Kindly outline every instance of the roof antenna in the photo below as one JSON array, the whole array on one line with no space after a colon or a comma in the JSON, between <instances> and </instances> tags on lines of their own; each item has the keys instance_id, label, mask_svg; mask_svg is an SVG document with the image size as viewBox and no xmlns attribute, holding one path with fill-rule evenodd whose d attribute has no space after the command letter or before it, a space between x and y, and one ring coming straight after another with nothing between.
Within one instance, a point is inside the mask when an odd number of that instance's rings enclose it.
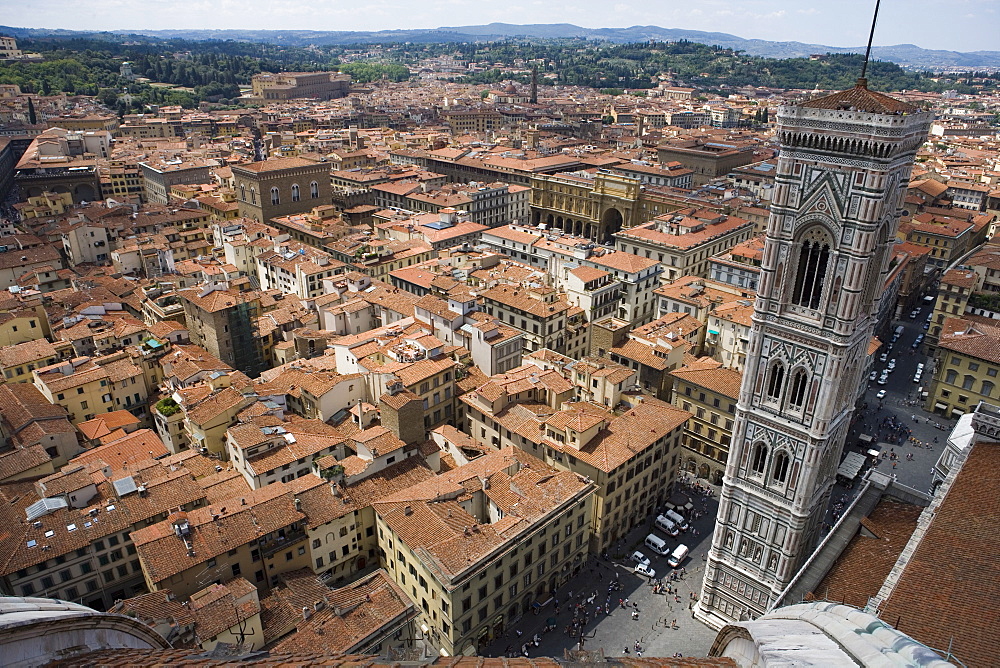
<instances>
[{"instance_id":1,"label":"roof antenna","mask_svg":"<svg viewBox=\"0 0 1000 668\"><path fill-rule=\"evenodd\" d=\"M876 4L866 51L860 77L857 82L857 87L867 88L866 72L870 57L874 33L880 4L880 0L876 0Z\"/></svg>"}]
</instances>

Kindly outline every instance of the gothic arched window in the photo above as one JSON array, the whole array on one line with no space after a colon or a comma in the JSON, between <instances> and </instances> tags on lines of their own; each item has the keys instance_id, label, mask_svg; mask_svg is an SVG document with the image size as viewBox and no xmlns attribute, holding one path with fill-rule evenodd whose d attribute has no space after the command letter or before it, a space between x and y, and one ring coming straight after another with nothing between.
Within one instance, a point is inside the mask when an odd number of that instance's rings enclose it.
<instances>
[{"instance_id":1,"label":"gothic arched window","mask_svg":"<svg viewBox=\"0 0 1000 668\"><path fill-rule=\"evenodd\" d=\"M257 204L256 197L256 191L252 186L250 190L251 204L255 205Z\"/></svg>"},{"instance_id":2,"label":"gothic arched window","mask_svg":"<svg viewBox=\"0 0 1000 668\"><path fill-rule=\"evenodd\" d=\"M797 409L801 409L804 399L807 383L807 375L804 369L797 369L792 377L791 390L789 397L789 406Z\"/></svg>"},{"instance_id":3,"label":"gothic arched window","mask_svg":"<svg viewBox=\"0 0 1000 668\"><path fill-rule=\"evenodd\" d=\"M271 205L278 205L280 202L279 189L276 187L271 187Z\"/></svg>"},{"instance_id":4,"label":"gothic arched window","mask_svg":"<svg viewBox=\"0 0 1000 668\"><path fill-rule=\"evenodd\" d=\"M830 241L820 227L814 227L807 233L800 250L792 297L792 302L797 305L813 309L819 308L820 301L828 268L830 256Z\"/></svg>"},{"instance_id":5,"label":"gothic arched window","mask_svg":"<svg viewBox=\"0 0 1000 668\"><path fill-rule=\"evenodd\" d=\"M298 184L293 184L291 188L292 200L294 202L300 201L300 189Z\"/></svg>"},{"instance_id":6,"label":"gothic arched window","mask_svg":"<svg viewBox=\"0 0 1000 668\"><path fill-rule=\"evenodd\" d=\"M787 479L787 477L790 461L788 454L784 452L781 452L776 455L773 468L773 478L775 482L784 483Z\"/></svg>"},{"instance_id":7,"label":"gothic arched window","mask_svg":"<svg viewBox=\"0 0 1000 668\"><path fill-rule=\"evenodd\" d=\"M246 189L245 185L240 184L240 199L245 202L246 200Z\"/></svg>"},{"instance_id":8,"label":"gothic arched window","mask_svg":"<svg viewBox=\"0 0 1000 668\"><path fill-rule=\"evenodd\" d=\"M767 380L766 397L772 400L778 400L780 396L784 382L784 377L785 373L784 366L781 362L777 362L772 367Z\"/></svg>"},{"instance_id":9,"label":"gothic arched window","mask_svg":"<svg viewBox=\"0 0 1000 668\"><path fill-rule=\"evenodd\" d=\"M752 472L756 474L763 474L765 470L768 452L768 448L762 443L759 443L754 446L751 467Z\"/></svg>"},{"instance_id":10,"label":"gothic arched window","mask_svg":"<svg viewBox=\"0 0 1000 668\"><path fill-rule=\"evenodd\" d=\"M314 199L319 198L319 189L317 180L310 183L310 197Z\"/></svg>"}]
</instances>

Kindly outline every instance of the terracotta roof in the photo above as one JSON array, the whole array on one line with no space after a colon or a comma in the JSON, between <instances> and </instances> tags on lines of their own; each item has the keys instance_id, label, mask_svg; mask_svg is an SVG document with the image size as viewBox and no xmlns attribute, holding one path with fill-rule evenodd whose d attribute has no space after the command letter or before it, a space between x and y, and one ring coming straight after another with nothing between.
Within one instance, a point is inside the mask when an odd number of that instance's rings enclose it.
<instances>
[{"instance_id":1,"label":"terracotta roof","mask_svg":"<svg viewBox=\"0 0 1000 668\"><path fill-rule=\"evenodd\" d=\"M206 642L226 631L241 624L260 612L260 606L256 595L243 602L239 601L256 588L243 578L237 578L224 584L213 584L191 595L188 606L196 621L195 630L200 641Z\"/></svg>"},{"instance_id":2,"label":"terracotta roof","mask_svg":"<svg viewBox=\"0 0 1000 668\"><path fill-rule=\"evenodd\" d=\"M257 173L304 167L309 167L326 166L322 163L295 157L290 158L274 158L263 161L234 165L230 167L235 171L247 171Z\"/></svg>"},{"instance_id":3,"label":"terracotta roof","mask_svg":"<svg viewBox=\"0 0 1000 668\"><path fill-rule=\"evenodd\" d=\"M132 538L150 581L159 582L238 546L244 545L305 519L304 515L294 507L294 490L286 485L270 485L248 493L243 499L232 499L224 505L213 505L196 509L186 514L191 531L188 538L193 548L190 554L184 541L176 535L170 519L133 531ZM317 484L326 485L324 481L316 479Z\"/></svg>"},{"instance_id":4,"label":"terracotta roof","mask_svg":"<svg viewBox=\"0 0 1000 668\"><path fill-rule=\"evenodd\" d=\"M10 368L32 362L37 362L51 357L54 361L58 354L52 343L45 339L37 339L18 344L0 347L0 368Z\"/></svg>"},{"instance_id":5,"label":"terracotta roof","mask_svg":"<svg viewBox=\"0 0 1000 668\"><path fill-rule=\"evenodd\" d=\"M403 619L415 616L417 610L406 594L390 579L384 570L380 569L354 582L336 590L328 590L324 597L327 602L326 607L298 625L297 632L272 647L271 652L304 652L316 647L323 647L328 651L348 652L365 646L374 635L391 631L399 625Z\"/></svg>"},{"instance_id":6,"label":"terracotta roof","mask_svg":"<svg viewBox=\"0 0 1000 668\"><path fill-rule=\"evenodd\" d=\"M84 465L99 462L106 464L116 471L127 469L130 464L154 458L165 456L169 453L159 436L151 429L140 429L122 438L104 445L90 449L72 459L70 463Z\"/></svg>"},{"instance_id":7,"label":"terracotta roof","mask_svg":"<svg viewBox=\"0 0 1000 668\"><path fill-rule=\"evenodd\" d=\"M1000 551L1000 512L996 481L1000 471L1000 446L992 442L980 442L973 445L964 464L940 503L893 591L880 610L880 618L892 621L896 628L930 647L951 650L966 666L995 666L1000 645L1000 628L996 623L996 602L1000 596L1000 580L995 576L997 555Z\"/></svg>"},{"instance_id":8,"label":"terracotta roof","mask_svg":"<svg viewBox=\"0 0 1000 668\"><path fill-rule=\"evenodd\" d=\"M23 448L13 449L0 453L0 482L20 475L36 467L41 466L50 461L50 457L39 443Z\"/></svg>"},{"instance_id":9,"label":"terracotta roof","mask_svg":"<svg viewBox=\"0 0 1000 668\"><path fill-rule=\"evenodd\" d=\"M869 599L877 594L917 526L917 520L924 508L883 498L869 515L861 520L862 526L846 548L812 593L819 599L837 601L862 608L868 604Z\"/></svg>"},{"instance_id":10,"label":"terracotta roof","mask_svg":"<svg viewBox=\"0 0 1000 668\"><path fill-rule=\"evenodd\" d=\"M799 106L807 108L866 112L882 114L893 114L916 113L918 108L882 93L869 90L865 79L859 79L855 87L829 95L801 103Z\"/></svg>"},{"instance_id":11,"label":"terracotta roof","mask_svg":"<svg viewBox=\"0 0 1000 668\"><path fill-rule=\"evenodd\" d=\"M118 410L102 414L93 419L78 424L77 427L80 431L87 439L94 440L107 435L118 429L129 426L138 425L141 421L129 412L124 410Z\"/></svg>"},{"instance_id":12,"label":"terracotta roof","mask_svg":"<svg viewBox=\"0 0 1000 668\"><path fill-rule=\"evenodd\" d=\"M993 319L970 315L955 317L946 318L939 339L939 346L944 350L948 350L993 363L1000 363L1000 322Z\"/></svg>"},{"instance_id":13,"label":"terracotta roof","mask_svg":"<svg viewBox=\"0 0 1000 668\"><path fill-rule=\"evenodd\" d=\"M703 387L709 390L733 399L738 399L742 378L742 372L732 369L719 367L714 369L692 369L688 367L681 367L671 372L677 379Z\"/></svg>"},{"instance_id":14,"label":"terracotta roof","mask_svg":"<svg viewBox=\"0 0 1000 668\"><path fill-rule=\"evenodd\" d=\"M608 276L608 272L597 268L586 266L579 266L569 271L571 273L585 283Z\"/></svg>"},{"instance_id":15,"label":"terracotta roof","mask_svg":"<svg viewBox=\"0 0 1000 668\"><path fill-rule=\"evenodd\" d=\"M566 500L593 488L592 483L569 471L557 471L531 455L515 447L508 447L480 457L463 466L401 491L375 504L375 510L398 537L412 549L423 548L426 557L433 559L445 585L509 540L527 531ZM481 492L505 513L504 520L483 525L454 500L454 494ZM510 473L511 462L516 459L521 465L516 472ZM442 500L442 495L452 494L451 500Z\"/></svg>"},{"instance_id":16,"label":"terracotta roof","mask_svg":"<svg viewBox=\"0 0 1000 668\"><path fill-rule=\"evenodd\" d=\"M507 429L536 443L543 443L547 446L574 456L594 467L607 472L613 471L638 453L645 450L658 440L683 427L692 414L655 399L645 398L641 403L617 415L602 406L586 402L567 403L562 412L543 404L529 403L511 404L496 415L495 420ZM571 413L585 413L604 419L607 424L587 443L579 448L552 440L545 436L545 424L552 420L554 424L562 424L572 417ZM561 412L569 415L554 417Z\"/></svg>"},{"instance_id":17,"label":"terracotta roof","mask_svg":"<svg viewBox=\"0 0 1000 668\"><path fill-rule=\"evenodd\" d=\"M67 412L62 406L55 405L46 400L44 396L34 385L26 383L0 384L0 419L9 424L12 433L18 432L32 421L60 418L66 420Z\"/></svg>"}]
</instances>

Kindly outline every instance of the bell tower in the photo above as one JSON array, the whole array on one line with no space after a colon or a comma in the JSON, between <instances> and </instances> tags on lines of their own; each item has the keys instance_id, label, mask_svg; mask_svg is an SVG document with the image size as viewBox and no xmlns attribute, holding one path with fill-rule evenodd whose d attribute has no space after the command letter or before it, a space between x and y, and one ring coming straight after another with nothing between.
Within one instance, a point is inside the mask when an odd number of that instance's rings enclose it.
<instances>
[{"instance_id":1,"label":"bell tower","mask_svg":"<svg viewBox=\"0 0 1000 668\"><path fill-rule=\"evenodd\" d=\"M714 627L763 615L816 547L860 383L893 242L915 153L926 138L932 115L889 96L869 90L863 77L854 88L795 105L778 107L777 126L780 151L749 346L717 521L695 617Z\"/></svg>"}]
</instances>

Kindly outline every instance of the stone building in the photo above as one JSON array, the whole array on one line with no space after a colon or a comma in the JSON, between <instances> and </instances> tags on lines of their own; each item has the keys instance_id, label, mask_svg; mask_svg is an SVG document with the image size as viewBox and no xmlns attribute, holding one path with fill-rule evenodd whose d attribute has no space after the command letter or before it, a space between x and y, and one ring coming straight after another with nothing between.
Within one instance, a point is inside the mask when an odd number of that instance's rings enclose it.
<instances>
[{"instance_id":1,"label":"stone building","mask_svg":"<svg viewBox=\"0 0 1000 668\"><path fill-rule=\"evenodd\" d=\"M299 98L316 98L325 100L347 96L350 89L351 75L334 72L288 72L276 73L263 72L253 76L251 83L254 96L267 100L285 100Z\"/></svg>"},{"instance_id":2,"label":"stone building","mask_svg":"<svg viewBox=\"0 0 1000 668\"><path fill-rule=\"evenodd\" d=\"M231 166L239 208L239 216L251 218L260 222L266 222L276 217L310 212L314 207L331 203L331 184L328 164L292 157Z\"/></svg>"}]
</instances>

